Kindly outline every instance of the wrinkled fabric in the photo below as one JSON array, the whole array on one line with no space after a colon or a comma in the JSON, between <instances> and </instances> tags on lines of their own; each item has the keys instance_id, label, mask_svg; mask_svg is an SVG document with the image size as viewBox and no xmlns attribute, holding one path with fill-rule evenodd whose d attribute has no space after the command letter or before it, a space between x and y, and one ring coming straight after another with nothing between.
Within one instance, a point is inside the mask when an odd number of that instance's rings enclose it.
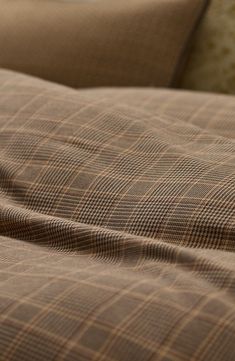
<instances>
[{"instance_id":1,"label":"wrinkled fabric","mask_svg":"<svg viewBox=\"0 0 235 361\"><path fill-rule=\"evenodd\" d=\"M235 229L234 224L235 166L235 97L159 89L111 89L75 90L12 72L0 70L0 330L0 360L48 361L65 360L141 361L146 360L214 360L233 361L235 349Z\"/></svg>"}]
</instances>

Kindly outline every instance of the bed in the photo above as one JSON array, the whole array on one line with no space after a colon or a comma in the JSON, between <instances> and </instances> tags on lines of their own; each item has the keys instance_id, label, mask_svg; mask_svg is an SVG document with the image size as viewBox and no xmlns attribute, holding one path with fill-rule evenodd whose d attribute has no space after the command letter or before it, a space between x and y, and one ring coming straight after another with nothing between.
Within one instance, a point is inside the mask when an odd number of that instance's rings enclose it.
<instances>
[{"instance_id":1,"label":"bed","mask_svg":"<svg viewBox=\"0 0 235 361\"><path fill-rule=\"evenodd\" d=\"M146 73L143 78L131 73L128 65L128 79L119 71L119 78L129 82L129 86L111 84L114 78L108 70L104 78L95 77L95 86L90 86L92 72L83 74L83 86L78 85L79 69L75 85L65 81L55 67L53 75L56 79L49 79L50 71L39 72L46 67L32 68L14 58L7 67L3 64L10 56L13 45L6 45L0 77L0 360L5 361L156 361L177 361L200 360L233 361L235 353L235 155L235 96L173 88L182 71L182 56L187 54L185 39L179 46L173 62L163 62L165 73L163 78L160 65L154 76L154 84L149 84ZM195 8L190 8L195 24L199 22L206 2L197 1L198 15L195 19ZM0 25L0 43L5 30ZM26 37L23 44L33 44ZM23 69L15 69L14 62L18 64ZM171 42L173 33L167 32ZM181 5L190 2L178 0ZM95 5L89 2L88 9ZM33 0L30 6L36 6Z\"/></svg>"}]
</instances>

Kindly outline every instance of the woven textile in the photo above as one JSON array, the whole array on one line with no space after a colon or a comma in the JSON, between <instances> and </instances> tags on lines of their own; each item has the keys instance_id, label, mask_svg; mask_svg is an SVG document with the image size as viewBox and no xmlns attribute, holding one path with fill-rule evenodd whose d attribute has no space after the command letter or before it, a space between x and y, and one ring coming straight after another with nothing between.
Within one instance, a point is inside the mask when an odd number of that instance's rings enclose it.
<instances>
[{"instance_id":1,"label":"woven textile","mask_svg":"<svg viewBox=\"0 0 235 361\"><path fill-rule=\"evenodd\" d=\"M74 90L1 69L0 74L0 328L0 360L47 361L58 360L95 361L177 361L200 360L233 361L235 350L235 229L234 224L235 166L235 97L156 89L114 89Z\"/></svg>"},{"instance_id":2,"label":"woven textile","mask_svg":"<svg viewBox=\"0 0 235 361\"><path fill-rule=\"evenodd\" d=\"M0 67L19 71L57 82L75 87L114 86L147 86L151 85L160 86L168 86L177 82L182 71L191 37L202 15L208 0L108 0L63 2L65 1L0 0Z\"/></svg>"}]
</instances>

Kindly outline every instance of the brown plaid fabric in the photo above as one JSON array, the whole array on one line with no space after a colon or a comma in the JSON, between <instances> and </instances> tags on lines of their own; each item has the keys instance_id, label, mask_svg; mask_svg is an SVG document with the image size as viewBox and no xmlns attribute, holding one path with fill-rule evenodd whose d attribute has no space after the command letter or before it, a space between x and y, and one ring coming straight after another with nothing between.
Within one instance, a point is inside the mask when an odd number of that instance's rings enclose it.
<instances>
[{"instance_id":1,"label":"brown plaid fabric","mask_svg":"<svg viewBox=\"0 0 235 361\"><path fill-rule=\"evenodd\" d=\"M57 82L75 87L114 86L168 86L176 83L182 71L191 37L209 0L126 0L66 1L34 0L0 0L0 67L19 71Z\"/></svg>"},{"instance_id":2,"label":"brown plaid fabric","mask_svg":"<svg viewBox=\"0 0 235 361\"><path fill-rule=\"evenodd\" d=\"M9 361L157 361L214 361L233 361L235 353L235 230L234 224L235 206L235 104L234 97L157 89L112 89L74 90L15 73L0 70L0 333L0 360Z\"/></svg>"}]
</instances>

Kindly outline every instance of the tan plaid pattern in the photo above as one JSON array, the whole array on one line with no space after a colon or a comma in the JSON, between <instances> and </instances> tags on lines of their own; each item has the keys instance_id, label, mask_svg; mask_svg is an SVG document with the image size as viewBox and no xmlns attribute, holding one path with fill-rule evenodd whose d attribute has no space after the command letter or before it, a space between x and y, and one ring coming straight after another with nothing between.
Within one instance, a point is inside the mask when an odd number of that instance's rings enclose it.
<instances>
[{"instance_id":1,"label":"tan plaid pattern","mask_svg":"<svg viewBox=\"0 0 235 361\"><path fill-rule=\"evenodd\" d=\"M234 223L235 167L235 106L234 97L157 89L113 89L73 90L15 73L1 70L0 75L0 346L0 360L47 361L57 360L96 361L172 361L205 360L233 361L235 352L235 230Z\"/></svg>"},{"instance_id":2,"label":"tan plaid pattern","mask_svg":"<svg viewBox=\"0 0 235 361\"><path fill-rule=\"evenodd\" d=\"M0 66L9 69L37 76L49 80L75 87L116 86L168 86L177 82L183 69L191 36L203 14L209 0L120 0L74 1L70 2L43 0L0 0Z\"/></svg>"}]
</instances>

